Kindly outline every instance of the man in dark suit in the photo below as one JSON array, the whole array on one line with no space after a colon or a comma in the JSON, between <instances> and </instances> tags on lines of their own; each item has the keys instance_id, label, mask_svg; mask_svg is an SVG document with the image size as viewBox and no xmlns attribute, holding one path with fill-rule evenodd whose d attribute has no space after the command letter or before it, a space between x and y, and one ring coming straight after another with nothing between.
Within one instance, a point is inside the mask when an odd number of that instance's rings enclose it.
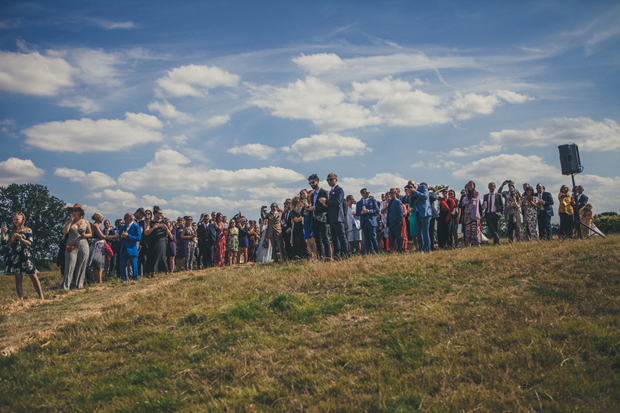
<instances>
[{"instance_id":1,"label":"man in dark suit","mask_svg":"<svg viewBox=\"0 0 620 413\"><path fill-rule=\"evenodd\" d=\"M388 237L389 241L389 250L394 253L402 251L402 231L404 212L403 205L393 188L389 193L388 191L389 202L387 208Z\"/></svg>"},{"instance_id":2,"label":"man in dark suit","mask_svg":"<svg viewBox=\"0 0 620 413\"><path fill-rule=\"evenodd\" d=\"M328 183L331 188L328 197L320 198L318 201L327 207L328 219L330 226L332 241L334 248L334 259L344 258L348 258L348 243L346 235L345 224L346 215L344 211L345 199L344 191L337 183L337 177L335 173L330 173L327 178Z\"/></svg>"},{"instance_id":3,"label":"man in dark suit","mask_svg":"<svg viewBox=\"0 0 620 413\"><path fill-rule=\"evenodd\" d=\"M551 193L545 192L545 188L540 182L536 186L537 196L539 199L538 222L539 236L540 239L551 239L551 217L554 215L553 208L554 201Z\"/></svg>"},{"instance_id":4,"label":"man in dark suit","mask_svg":"<svg viewBox=\"0 0 620 413\"><path fill-rule=\"evenodd\" d=\"M379 207L376 200L369 197L369 191L364 187L360 192L362 199L356 203L356 216L360 218L362 232L365 243L365 250L366 254L377 253L378 251L378 244L376 236L377 216L379 213Z\"/></svg>"},{"instance_id":5,"label":"man in dark suit","mask_svg":"<svg viewBox=\"0 0 620 413\"><path fill-rule=\"evenodd\" d=\"M580 214L580 210L588 203L589 199L583 192L584 190L583 186L579 185L574 188L573 200L574 200L573 208L574 214L574 222L581 222ZM581 238L582 231L580 224L577 228L577 233Z\"/></svg>"},{"instance_id":6,"label":"man in dark suit","mask_svg":"<svg viewBox=\"0 0 620 413\"><path fill-rule=\"evenodd\" d=\"M503 212L503 200L502 194L495 192L496 186L494 182L488 184L489 193L485 194L483 198L483 203L482 207L485 213L485 217L488 229L494 241L494 245L500 245L500 238L498 233L499 225L499 220Z\"/></svg>"},{"instance_id":7,"label":"man in dark suit","mask_svg":"<svg viewBox=\"0 0 620 413\"><path fill-rule=\"evenodd\" d=\"M282 227L284 248L286 249L288 258L293 260L294 254L293 249L291 245L292 229L291 204L291 199L286 199L284 203L284 211L282 221Z\"/></svg>"},{"instance_id":8,"label":"man in dark suit","mask_svg":"<svg viewBox=\"0 0 620 413\"><path fill-rule=\"evenodd\" d=\"M134 221L134 215L130 213L126 213L124 217L125 225L122 226L120 231L122 240L120 258L120 265L121 277L123 281L127 281L127 268L128 260L131 264L132 272L132 277L134 281L138 281L138 265L137 261L138 255L138 246L140 242L142 233L140 228Z\"/></svg>"},{"instance_id":9,"label":"man in dark suit","mask_svg":"<svg viewBox=\"0 0 620 413\"><path fill-rule=\"evenodd\" d=\"M207 214L204 218L203 223L199 224L197 230L197 234L199 245L201 252L202 262L203 268L209 268L213 266L213 249L214 243L221 230L215 223L211 221L210 217Z\"/></svg>"},{"instance_id":10,"label":"man in dark suit","mask_svg":"<svg viewBox=\"0 0 620 413\"><path fill-rule=\"evenodd\" d=\"M312 223L312 227L315 240L317 247L317 251L320 258L331 257L331 251L329 241L327 234L327 206L318 201L320 198L327 198L328 194L324 189L320 188L320 182L319 178L316 174L312 174L308 179L310 185L313 191L313 193L309 200L311 206L306 209L311 213Z\"/></svg>"}]
</instances>

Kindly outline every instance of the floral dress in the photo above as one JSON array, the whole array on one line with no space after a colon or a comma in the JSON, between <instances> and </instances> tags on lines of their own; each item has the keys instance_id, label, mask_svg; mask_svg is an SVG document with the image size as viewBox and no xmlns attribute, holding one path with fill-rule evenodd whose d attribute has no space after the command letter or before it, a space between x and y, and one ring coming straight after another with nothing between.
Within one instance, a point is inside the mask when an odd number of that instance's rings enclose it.
<instances>
[{"instance_id":1,"label":"floral dress","mask_svg":"<svg viewBox=\"0 0 620 413\"><path fill-rule=\"evenodd\" d=\"M195 261L195 242L193 237L195 235L194 231L190 226L185 227L185 231L184 236L192 236L192 238L188 239L184 239L185 247L185 266L188 271L193 271L193 265Z\"/></svg>"},{"instance_id":2,"label":"floral dress","mask_svg":"<svg viewBox=\"0 0 620 413\"><path fill-rule=\"evenodd\" d=\"M256 261L256 257L257 247L258 237L256 233L256 229L252 229L253 233L249 233L248 236L248 262L254 262Z\"/></svg>"},{"instance_id":3,"label":"floral dress","mask_svg":"<svg viewBox=\"0 0 620 413\"><path fill-rule=\"evenodd\" d=\"M229 251L236 251L236 253L239 249L239 239L238 241L239 229L235 227L231 229L229 229L229 233L227 239L227 243L226 250Z\"/></svg>"},{"instance_id":4,"label":"floral dress","mask_svg":"<svg viewBox=\"0 0 620 413\"><path fill-rule=\"evenodd\" d=\"M518 242L522 242L527 240L524 227L521 221L521 215L519 210L520 206L520 201L511 199L508 203L508 217L512 217L514 225L515 231L515 238Z\"/></svg>"},{"instance_id":5,"label":"floral dress","mask_svg":"<svg viewBox=\"0 0 620 413\"><path fill-rule=\"evenodd\" d=\"M216 240L214 246L214 250L213 257L214 265L221 267L224 265L226 249L226 233L224 227L220 224L216 224L220 227L221 231Z\"/></svg>"},{"instance_id":6,"label":"floral dress","mask_svg":"<svg viewBox=\"0 0 620 413\"><path fill-rule=\"evenodd\" d=\"M525 196L523 200L522 206L524 217L524 224L525 228L530 240L538 240L538 204L534 201L535 197L529 197Z\"/></svg>"},{"instance_id":7,"label":"floral dress","mask_svg":"<svg viewBox=\"0 0 620 413\"><path fill-rule=\"evenodd\" d=\"M90 256L88 266L88 268L93 269L104 269L106 260L105 249L105 240L98 237L93 230L93 239L92 243L90 247ZM93 228L96 224L93 224ZM100 225L99 227L100 231L101 229Z\"/></svg>"},{"instance_id":8,"label":"floral dress","mask_svg":"<svg viewBox=\"0 0 620 413\"><path fill-rule=\"evenodd\" d=\"M30 242L30 245L26 245L20 241L16 240L9 244L8 241L2 241L2 252L5 257L5 274L9 275L14 274L34 274L37 272L32 259L31 248L33 238L33 234L31 229L28 228L19 234L26 240ZM6 236L9 237L8 233Z\"/></svg>"}]
</instances>

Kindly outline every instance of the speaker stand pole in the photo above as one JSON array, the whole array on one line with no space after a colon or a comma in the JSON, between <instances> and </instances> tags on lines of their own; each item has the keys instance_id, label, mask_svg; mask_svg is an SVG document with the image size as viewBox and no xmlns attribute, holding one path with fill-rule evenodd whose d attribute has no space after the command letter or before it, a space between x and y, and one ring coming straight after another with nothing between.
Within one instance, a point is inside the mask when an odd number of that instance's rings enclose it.
<instances>
[{"instance_id":1,"label":"speaker stand pole","mask_svg":"<svg viewBox=\"0 0 620 413\"><path fill-rule=\"evenodd\" d=\"M583 223L580 218L579 214L576 214L576 220L573 226L568 233L564 235L560 242L566 239L576 228L578 233L579 239L582 239L582 226L589 229L593 234L588 236L586 239L588 239L596 234L600 235L604 238L608 238L605 235L598 231ZM571 174L572 181L573 185L573 194L577 193L576 192L576 186L574 176L574 174Z\"/></svg>"}]
</instances>

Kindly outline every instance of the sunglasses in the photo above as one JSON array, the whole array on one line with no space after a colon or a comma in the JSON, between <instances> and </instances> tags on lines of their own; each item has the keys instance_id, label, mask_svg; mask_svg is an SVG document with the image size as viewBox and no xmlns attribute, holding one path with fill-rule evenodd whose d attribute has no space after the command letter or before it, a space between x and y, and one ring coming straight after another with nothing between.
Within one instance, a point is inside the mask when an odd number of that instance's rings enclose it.
<instances>
[{"instance_id":1,"label":"sunglasses","mask_svg":"<svg viewBox=\"0 0 620 413\"><path fill-rule=\"evenodd\" d=\"M329 178L327 179L328 183L329 181L333 181L337 179L335 178Z\"/></svg>"}]
</instances>

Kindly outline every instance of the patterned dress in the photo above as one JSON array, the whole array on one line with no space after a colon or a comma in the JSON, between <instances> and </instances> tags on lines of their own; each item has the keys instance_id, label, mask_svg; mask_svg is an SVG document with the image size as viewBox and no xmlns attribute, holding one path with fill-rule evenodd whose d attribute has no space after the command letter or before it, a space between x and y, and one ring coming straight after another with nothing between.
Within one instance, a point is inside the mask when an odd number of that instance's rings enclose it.
<instances>
[{"instance_id":1,"label":"patterned dress","mask_svg":"<svg viewBox=\"0 0 620 413\"><path fill-rule=\"evenodd\" d=\"M231 229L229 229L229 233L227 238L227 242L226 249L229 251L233 251L238 252L239 248L239 242L238 238L239 234L239 229L235 227Z\"/></svg>"},{"instance_id":2,"label":"patterned dress","mask_svg":"<svg viewBox=\"0 0 620 413\"><path fill-rule=\"evenodd\" d=\"M255 262L256 260L257 244L258 240L258 236L255 231L253 234L251 233L248 234L248 262Z\"/></svg>"},{"instance_id":3,"label":"patterned dress","mask_svg":"<svg viewBox=\"0 0 620 413\"><path fill-rule=\"evenodd\" d=\"M530 240L538 240L538 205L534 199L538 199L533 197L527 197L527 196L523 198L522 206L524 217L524 224L525 228Z\"/></svg>"},{"instance_id":4,"label":"patterned dress","mask_svg":"<svg viewBox=\"0 0 620 413\"><path fill-rule=\"evenodd\" d=\"M219 224L221 231L216 240L214 244L214 248L213 257L214 265L221 267L223 266L225 261L226 245L226 233L223 225Z\"/></svg>"},{"instance_id":5,"label":"patterned dress","mask_svg":"<svg viewBox=\"0 0 620 413\"><path fill-rule=\"evenodd\" d=\"M475 191L472 199L465 197L463 202L465 207L465 227L464 240L466 244L481 244L482 240L481 224L480 220L479 203L479 192Z\"/></svg>"},{"instance_id":6,"label":"patterned dress","mask_svg":"<svg viewBox=\"0 0 620 413\"><path fill-rule=\"evenodd\" d=\"M67 246L72 246L75 248L70 252L65 250L65 272L62 285L62 289L69 291L72 281L75 281L76 288L82 288L84 283L87 264L89 257L89 245L87 239L79 237L78 228L74 225L70 225L68 235ZM79 229L80 230L86 231L87 224L83 224Z\"/></svg>"},{"instance_id":7,"label":"patterned dress","mask_svg":"<svg viewBox=\"0 0 620 413\"><path fill-rule=\"evenodd\" d=\"M9 244L9 241L2 241L2 252L5 258L5 274L9 275L14 274L36 274L36 269L32 260L31 249L33 238L33 234L31 229L27 228L21 234L22 238L30 242L30 245L26 245L20 241L16 240ZM10 239L8 234L6 234L7 239Z\"/></svg>"},{"instance_id":8,"label":"patterned dress","mask_svg":"<svg viewBox=\"0 0 620 413\"><path fill-rule=\"evenodd\" d=\"M193 229L189 226L185 228L184 236L193 236L189 239L184 239L185 263L186 270L191 271L193 270L193 265L196 259L195 252L195 241L193 237L195 234Z\"/></svg>"},{"instance_id":9,"label":"patterned dress","mask_svg":"<svg viewBox=\"0 0 620 413\"><path fill-rule=\"evenodd\" d=\"M90 247L90 254L88 266L91 269L104 269L106 260L105 249L105 240L98 238L93 230L93 239L92 243ZM93 227L98 224L92 224ZM99 227L100 231L101 229L100 225Z\"/></svg>"},{"instance_id":10,"label":"patterned dress","mask_svg":"<svg viewBox=\"0 0 620 413\"><path fill-rule=\"evenodd\" d=\"M508 217L512 217L515 229L515 240L519 242L523 242L527 240L525 230L521 221L521 216L519 208L520 208L520 201L514 201L510 200L508 203Z\"/></svg>"}]
</instances>

